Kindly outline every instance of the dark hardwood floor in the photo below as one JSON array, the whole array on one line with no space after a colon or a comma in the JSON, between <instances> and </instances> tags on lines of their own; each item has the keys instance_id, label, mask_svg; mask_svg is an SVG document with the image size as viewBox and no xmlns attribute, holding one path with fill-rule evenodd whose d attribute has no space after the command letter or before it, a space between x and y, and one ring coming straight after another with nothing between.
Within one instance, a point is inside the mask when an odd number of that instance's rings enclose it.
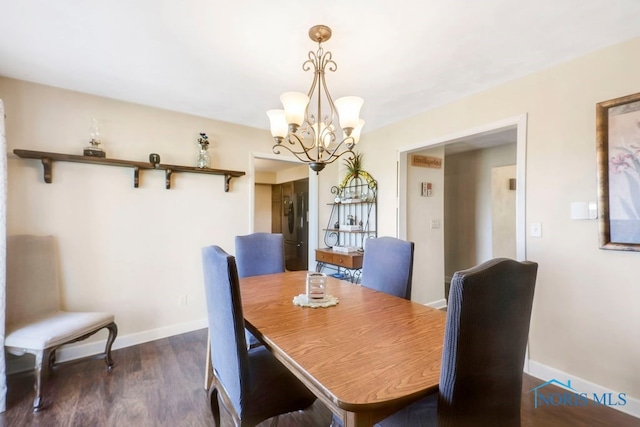
<instances>
[{"instance_id":1,"label":"dark hardwood floor","mask_svg":"<svg viewBox=\"0 0 640 427\"><path fill-rule=\"evenodd\" d=\"M58 368L48 380L45 395L46 408L36 414L32 413L33 390L33 373L24 373L8 376L8 410L0 416L0 426L134 426L139 427L154 426L212 426L213 422L203 385L206 342L206 330L197 331L114 351L113 356L116 364L112 372L107 372L104 361L95 359L73 362ZM623 427L640 426L640 420L606 407L543 407L534 409L532 395L526 392L543 382L525 374L522 401L522 426L610 426ZM302 426L306 427L327 426L331 423L331 413L317 401L311 409L298 413L281 416L278 423L280 427ZM223 426L231 425L223 413ZM266 421L259 425L265 427L271 424Z\"/></svg>"}]
</instances>

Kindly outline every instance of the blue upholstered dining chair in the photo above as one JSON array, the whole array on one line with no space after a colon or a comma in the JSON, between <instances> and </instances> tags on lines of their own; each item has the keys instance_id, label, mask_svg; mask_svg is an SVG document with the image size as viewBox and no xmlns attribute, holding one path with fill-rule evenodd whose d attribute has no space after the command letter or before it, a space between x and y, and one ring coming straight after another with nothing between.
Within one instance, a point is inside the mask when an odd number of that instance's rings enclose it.
<instances>
[{"instance_id":1,"label":"blue upholstered dining chair","mask_svg":"<svg viewBox=\"0 0 640 427\"><path fill-rule=\"evenodd\" d=\"M370 238L366 242L363 262L361 282L363 286L403 298L411 300L411 288L414 252L414 243L391 237Z\"/></svg>"},{"instance_id":2,"label":"blue upholstered dining chair","mask_svg":"<svg viewBox=\"0 0 640 427\"><path fill-rule=\"evenodd\" d=\"M249 350L246 345L244 322L238 276L235 259L218 246L210 246L202 249L202 256L209 329L211 357L214 369L213 384L209 391L210 402L216 425L220 425L220 410L218 400L218 394L224 406L231 415L236 426L253 426L264 420L282 414L307 408L315 401L315 396L263 346Z\"/></svg>"},{"instance_id":3,"label":"blue upholstered dining chair","mask_svg":"<svg viewBox=\"0 0 640 427\"><path fill-rule=\"evenodd\" d=\"M384 237L366 239L361 280L362 285L369 288L392 295L409 300L411 299L411 290L414 250L414 243L391 237ZM337 427L342 425L342 421L334 414L331 426Z\"/></svg>"},{"instance_id":4,"label":"blue upholstered dining chair","mask_svg":"<svg viewBox=\"0 0 640 427\"><path fill-rule=\"evenodd\" d=\"M407 407L378 423L376 427L424 426L520 426L520 418L523 370L538 264L531 262L521 262L499 257L472 268L455 273L452 279L446 324L439 391Z\"/></svg>"},{"instance_id":5,"label":"blue upholstered dining chair","mask_svg":"<svg viewBox=\"0 0 640 427\"><path fill-rule=\"evenodd\" d=\"M238 273L239 278L285 272L284 239L282 234L274 233L257 232L249 235L236 236L235 240L236 258ZM261 345L260 341L248 331L245 331L247 344L251 348Z\"/></svg>"},{"instance_id":6,"label":"blue upholstered dining chair","mask_svg":"<svg viewBox=\"0 0 640 427\"><path fill-rule=\"evenodd\" d=\"M284 241L283 234L258 232L252 234L235 237L235 253L239 278L261 275L285 272Z\"/></svg>"}]
</instances>

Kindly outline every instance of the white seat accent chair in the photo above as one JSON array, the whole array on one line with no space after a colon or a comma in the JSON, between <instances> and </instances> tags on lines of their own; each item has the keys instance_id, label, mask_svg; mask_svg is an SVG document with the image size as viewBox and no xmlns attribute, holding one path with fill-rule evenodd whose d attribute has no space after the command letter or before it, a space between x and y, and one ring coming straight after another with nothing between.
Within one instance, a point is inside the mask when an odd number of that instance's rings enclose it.
<instances>
[{"instance_id":1,"label":"white seat accent chair","mask_svg":"<svg viewBox=\"0 0 640 427\"><path fill-rule=\"evenodd\" d=\"M35 387L34 412L43 408L43 383L50 371L56 364L55 352L61 345L83 340L104 328L108 329L109 333L104 353L94 357L104 358L109 372L114 365L111 355L111 347L117 335L117 329L113 314L98 312L70 312L62 310L60 302L58 262L55 238L51 236L14 235L7 238L6 326L5 347L10 354L21 355L28 353L35 355L35 368L36 372Z\"/></svg>"}]
</instances>

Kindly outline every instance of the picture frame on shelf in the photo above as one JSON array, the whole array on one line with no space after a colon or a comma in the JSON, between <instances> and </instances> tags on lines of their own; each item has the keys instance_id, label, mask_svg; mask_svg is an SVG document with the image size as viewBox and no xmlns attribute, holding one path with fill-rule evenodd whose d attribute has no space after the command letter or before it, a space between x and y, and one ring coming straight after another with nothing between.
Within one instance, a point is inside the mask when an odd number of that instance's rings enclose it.
<instances>
[{"instance_id":1,"label":"picture frame on shelf","mask_svg":"<svg viewBox=\"0 0 640 427\"><path fill-rule=\"evenodd\" d=\"M596 141L598 188L599 248L609 250L640 251L640 92L622 97L596 103Z\"/></svg>"}]
</instances>

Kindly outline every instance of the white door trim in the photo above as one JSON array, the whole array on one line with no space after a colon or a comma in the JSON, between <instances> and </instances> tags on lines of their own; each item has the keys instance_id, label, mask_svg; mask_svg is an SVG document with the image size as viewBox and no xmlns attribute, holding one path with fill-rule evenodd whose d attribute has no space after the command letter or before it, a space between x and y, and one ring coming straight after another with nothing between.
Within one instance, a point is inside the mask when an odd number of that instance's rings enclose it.
<instances>
[{"instance_id":1,"label":"white door trim","mask_svg":"<svg viewBox=\"0 0 640 427\"><path fill-rule=\"evenodd\" d=\"M481 126L452 133L409 146L398 148L398 204L397 208L398 216L397 221L398 227L397 234L400 239L407 239L407 170L409 153L429 148L444 145L476 135L486 133L491 133L508 128L516 127L517 133L517 142L516 155L517 171L516 176L517 180L516 199L516 243L518 260L526 260L526 218L525 214L526 176L526 146L527 124L527 113L486 124Z\"/></svg>"}]
</instances>

